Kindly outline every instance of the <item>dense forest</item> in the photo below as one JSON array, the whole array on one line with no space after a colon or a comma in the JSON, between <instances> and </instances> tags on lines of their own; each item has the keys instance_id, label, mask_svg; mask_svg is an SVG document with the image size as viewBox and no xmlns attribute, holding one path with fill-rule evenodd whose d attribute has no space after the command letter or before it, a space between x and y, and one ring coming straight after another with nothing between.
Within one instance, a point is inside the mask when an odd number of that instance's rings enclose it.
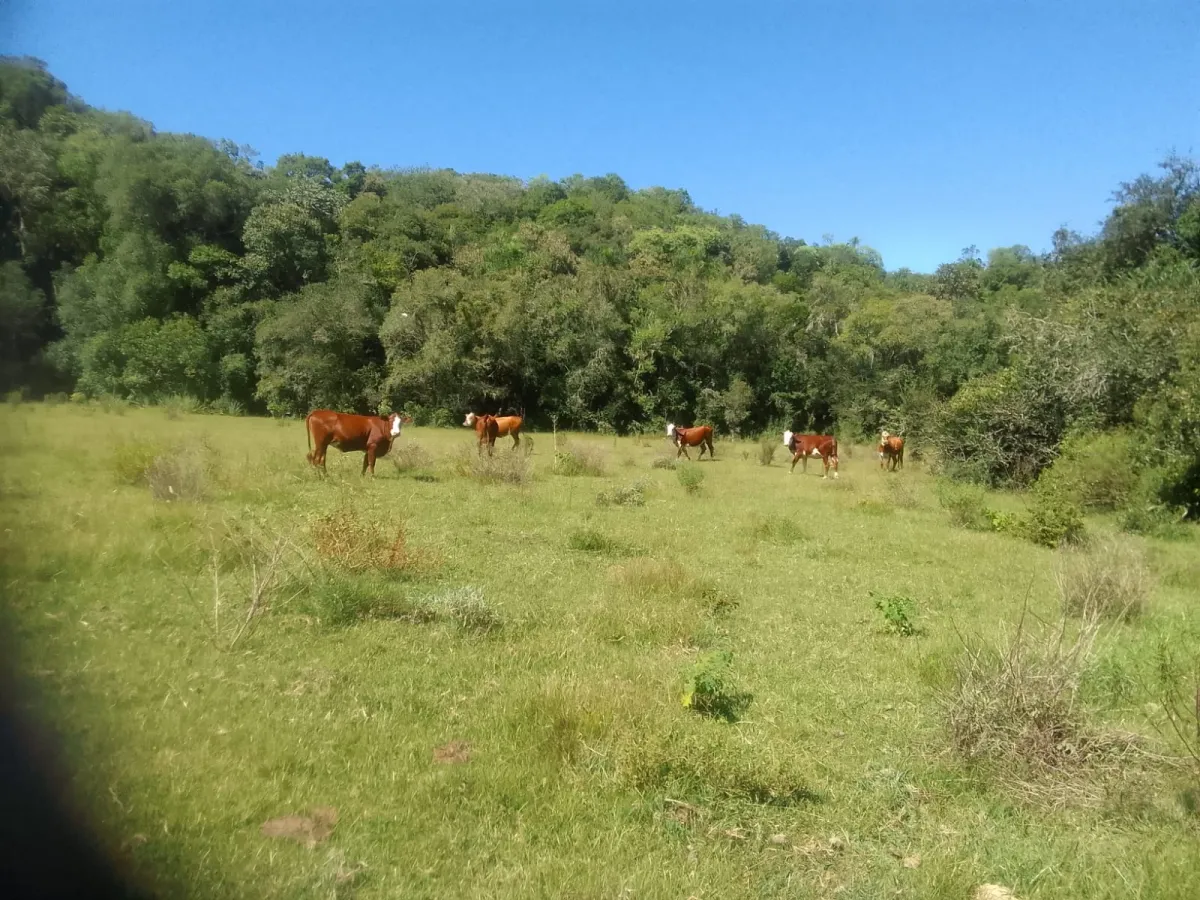
<instances>
[{"instance_id":1,"label":"dense forest","mask_svg":"<svg viewBox=\"0 0 1200 900\"><path fill-rule=\"evenodd\" d=\"M534 423L625 432L703 420L733 434L833 428L848 438L899 431L951 475L992 484L1030 484L1065 451L1119 459L1138 475L1141 495L1164 509L1200 511L1200 166L1172 155L1153 173L1117 187L1112 211L1094 236L1059 230L1045 256L1018 245L981 254L972 246L930 275L886 270L878 254L857 242L812 244L697 207L682 189L632 189L617 175L530 180L430 169L388 170L295 154L264 167L247 146L163 132L129 114L91 109L35 59L2 58L0 73L0 388L37 397L64 393L150 404L183 396L216 412L300 415L317 406L359 411L404 410L422 424L458 424L465 410L525 410Z\"/></svg>"}]
</instances>

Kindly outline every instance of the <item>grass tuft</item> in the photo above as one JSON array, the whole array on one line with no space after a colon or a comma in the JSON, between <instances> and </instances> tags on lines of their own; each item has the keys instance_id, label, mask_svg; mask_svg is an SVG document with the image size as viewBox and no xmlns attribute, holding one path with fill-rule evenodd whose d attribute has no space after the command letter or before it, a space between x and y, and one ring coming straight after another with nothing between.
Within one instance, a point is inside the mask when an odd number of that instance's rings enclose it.
<instances>
[{"instance_id":1,"label":"grass tuft","mask_svg":"<svg viewBox=\"0 0 1200 900\"><path fill-rule=\"evenodd\" d=\"M1085 548L1060 549L1055 567L1055 576L1063 611L1067 615L1089 619L1093 617L1129 621L1144 615L1153 586L1153 579L1142 554L1126 541L1103 537Z\"/></svg>"}]
</instances>

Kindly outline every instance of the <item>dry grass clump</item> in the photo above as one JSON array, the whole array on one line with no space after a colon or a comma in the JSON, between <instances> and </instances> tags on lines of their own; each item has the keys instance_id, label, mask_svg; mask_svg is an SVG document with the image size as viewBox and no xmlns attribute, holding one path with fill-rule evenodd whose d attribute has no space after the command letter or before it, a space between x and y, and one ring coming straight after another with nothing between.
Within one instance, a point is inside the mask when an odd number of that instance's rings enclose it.
<instances>
[{"instance_id":1,"label":"dry grass clump","mask_svg":"<svg viewBox=\"0 0 1200 900\"><path fill-rule=\"evenodd\" d=\"M900 478L887 480L885 487L885 492L888 500L895 508L914 509L920 507L920 500L909 482Z\"/></svg>"},{"instance_id":2,"label":"dry grass clump","mask_svg":"<svg viewBox=\"0 0 1200 900\"><path fill-rule=\"evenodd\" d=\"M759 464L763 466L770 466L778 449L781 445L780 441L774 436L768 437L765 436L760 439L758 447Z\"/></svg>"},{"instance_id":3,"label":"dry grass clump","mask_svg":"<svg viewBox=\"0 0 1200 900\"><path fill-rule=\"evenodd\" d=\"M584 445L564 445L555 452L554 467L555 474L566 476L580 476L597 477L605 475L606 469L605 453L596 447Z\"/></svg>"},{"instance_id":4,"label":"dry grass clump","mask_svg":"<svg viewBox=\"0 0 1200 900\"><path fill-rule=\"evenodd\" d=\"M434 467L434 457L421 444L412 441L391 448L388 456L397 472L401 473L428 470Z\"/></svg>"},{"instance_id":5,"label":"dry grass clump","mask_svg":"<svg viewBox=\"0 0 1200 900\"><path fill-rule=\"evenodd\" d=\"M665 455L661 455L654 458L651 464L651 468L658 469L674 470L678 465L674 457Z\"/></svg>"},{"instance_id":6,"label":"dry grass clump","mask_svg":"<svg viewBox=\"0 0 1200 900\"><path fill-rule=\"evenodd\" d=\"M525 484L533 478L532 467L526 455L518 452L497 452L493 455L479 454L475 446L461 448L452 461L452 468L457 475L472 478L483 483L521 485Z\"/></svg>"},{"instance_id":7,"label":"dry grass clump","mask_svg":"<svg viewBox=\"0 0 1200 900\"><path fill-rule=\"evenodd\" d=\"M475 634L486 634L499 630L503 623L503 616L487 602L481 589L474 586L460 586L415 602L408 617L420 621L449 621L463 631Z\"/></svg>"},{"instance_id":8,"label":"dry grass clump","mask_svg":"<svg viewBox=\"0 0 1200 900\"><path fill-rule=\"evenodd\" d=\"M1142 554L1127 541L1106 537L1085 548L1059 550L1055 568L1055 577L1064 613L1068 615L1129 621L1144 614L1153 588L1153 578Z\"/></svg>"},{"instance_id":9,"label":"dry grass clump","mask_svg":"<svg viewBox=\"0 0 1200 900\"><path fill-rule=\"evenodd\" d=\"M1138 748L1139 736L1094 727L1079 697L1082 679L1090 664L1100 627L1100 618L1093 613L1072 629L1065 617L1052 626L1030 629L1024 612L1006 647L979 641L968 643L958 663L953 684L941 698L954 750L966 760L995 762L1003 779L1018 789L1027 799L1052 805L1098 798L1104 792L1095 776L1121 772L1130 753Z\"/></svg>"},{"instance_id":10,"label":"dry grass clump","mask_svg":"<svg viewBox=\"0 0 1200 900\"><path fill-rule=\"evenodd\" d=\"M438 561L432 552L424 548L413 548L408 541L405 521L401 518L389 523L381 522L344 507L316 518L311 530L314 549L318 556L337 567L350 572L381 571L389 573L420 573L435 567Z\"/></svg>"},{"instance_id":11,"label":"dry grass clump","mask_svg":"<svg viewBox=\"0 0 1200 900\"><path fill-rule=\"evenodd\" d=\"M645 483L639 480L623 487L615 487L600 492L597 496L597 504L601 506L615 506L638 507L643 506L645 502Z\"/></svg>"}]
</instances>

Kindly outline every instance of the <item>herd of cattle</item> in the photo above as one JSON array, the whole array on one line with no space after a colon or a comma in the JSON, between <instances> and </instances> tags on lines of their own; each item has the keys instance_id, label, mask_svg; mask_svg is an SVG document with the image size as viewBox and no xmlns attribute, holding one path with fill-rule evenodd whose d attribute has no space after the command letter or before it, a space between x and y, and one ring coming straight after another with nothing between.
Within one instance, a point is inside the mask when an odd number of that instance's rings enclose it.
<instances>
[{"instance_id":1,"label":"herd of cattle","mask_svg":"<svg viewBox=\"0 0 1200 900\"><path fill-rule=\"evenodd\" d=\"M374 473L375 460L388 453L394 440L400 435L402 425L412 423L412 418L393 413L385 417L341 413L330 410L315 410L305 418L309 444L308 461L325 472L326 449L331 445L343 452L364 452L362 474ZM789 430L783 433L783 443L792 454L790 471L794 472L797 461L802 461L802 471L806 472L808 459L813 456L822 459L825 478L832 467L834 479L838 477L838 441L831 435L797 434ZM462 424L476 431L479 453L486 446L491 456L497 437L508 436L513 437L513 449L519 447L524 414L497 417L489 414L468 413ZM712 426L704 425L689 428L667 424L667 435L677 447L676 459L681 454L691 460L687 447L700 447L699 458L707 451L711 459L714 455ZM877 451L881 468L887 464L892 471L903 467L904 439L884 430Z\"/></svg>"}]
</instances>

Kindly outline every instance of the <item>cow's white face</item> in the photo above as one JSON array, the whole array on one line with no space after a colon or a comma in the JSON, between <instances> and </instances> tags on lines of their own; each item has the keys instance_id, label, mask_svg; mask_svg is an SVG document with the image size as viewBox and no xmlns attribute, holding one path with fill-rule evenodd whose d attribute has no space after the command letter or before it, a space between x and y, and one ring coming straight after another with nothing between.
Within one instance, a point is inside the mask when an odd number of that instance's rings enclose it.
<instances>
[{"instance_id":1,"label":"cow's white face","mask_svg":"<svg viewBox=\"0 0 1200 900\"><path fill-rule=\"evenodd\" d=\"M668 424L666 428L666 432L668 437L673 437L677 427L673 424Z\"/></svg>"},{"instance_id":2,"label":"cow's white face","mask_svg":"<svg viewBox=\"0 0 1200 900\"><path fill-rule=\"evenodd\" d=\"M882 440L886 442L889 436L889 432L886 430L881 431Z\"/></svg>"},{"instance_id":3,"label":"cow's white face","mask_svg":"<svg viewBox=\"0 0 1200 900\"><path fill-rule=\"evenodd\" d=\"M464 426L473 427L475 423L477 417L473 412L469 412L466 416L463 424Z\"/></svg>"},{"instance_id":4,"label":"cow's white face","mask_svg":"<svg viewBox=\"0 0 1200 900\"><path fill-rule=\"evenodd\" d=\"M783 434L783 443L785 447L790 446L795 433L791 431L785 431Z\"/></svg>"},{"instance_id":5,"label":"cow's white face","mask_svg":"<svg viewBox=\"0 0 1200 900\"><path fill-rule=\"evenodd\" d=\"M401 418L398 414L392 413L389 418L390 422L390 434L393 438L400 435L402 425Z\"/></svg>"}]
</instances>

